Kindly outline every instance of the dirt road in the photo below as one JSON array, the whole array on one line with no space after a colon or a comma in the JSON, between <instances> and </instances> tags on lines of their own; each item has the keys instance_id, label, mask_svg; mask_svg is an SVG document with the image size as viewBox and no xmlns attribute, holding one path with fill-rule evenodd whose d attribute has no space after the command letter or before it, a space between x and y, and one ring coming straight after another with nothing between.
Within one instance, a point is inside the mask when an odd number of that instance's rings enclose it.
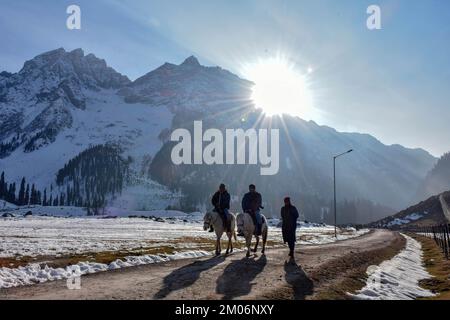
<instances>
[{"instance_id":1,"label":"dirt road","mask_svg":"<svg viewBox=\"0 0 450 320\"><path fill-rule=\"evenodd\" d=\"M343 298L346 291L362 286L361 278L369 265L376 264L397 254L405 245L404 238L397 233L383 230L377 230L360 237L325 245L302 246L296 250L296 261L288 261L287 256L287 249L269 249L264 256L259 253L249 258L245 258L245 253L240 252L227 256L212 257L193 260L181 260L158 264L135 267L83 276L80 290L67 290L66 281L49 282L32 286L0 290L0 299L268 299L298 299Z\"/></svg>"}]
</instances>

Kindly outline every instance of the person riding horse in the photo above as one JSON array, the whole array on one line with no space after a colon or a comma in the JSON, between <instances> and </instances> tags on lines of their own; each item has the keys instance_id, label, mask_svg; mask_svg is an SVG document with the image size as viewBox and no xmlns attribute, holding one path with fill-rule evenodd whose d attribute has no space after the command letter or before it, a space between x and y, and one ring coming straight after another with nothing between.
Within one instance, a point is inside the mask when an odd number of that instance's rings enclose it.
<instances>
[{"instance_id":1,"label":"person riding horse","mask_svg":"<svg viewBox=\"0 0 450 320\"><path fill-rule=\"evenodd\" d=\"M228 222L229 211L230 207L230 195L226 189L226 186L223 184L221 184L218 191L214 194L211 201L215 212L219 213L223 221L224 228L229 232L230 226ZM210 232L213 232L213 228L211 224Z\"/></svg>"},{"instance_id":2,"label":"person riding horse","mask_svg":"<svg viewBox=\"0 0 450 320\"><path fill-rule=\"evenodd\" d=\"M242 207L243 211L250 214L254 222L256 229L255 233L257 236L261 236L262 224L262 218L260 213L260 209L264 209L262 206L262 197L260 193L256 192L256 187L253 183L249 187L249 192L245 194L242 200Z\"/></svg>"}]
</instances>

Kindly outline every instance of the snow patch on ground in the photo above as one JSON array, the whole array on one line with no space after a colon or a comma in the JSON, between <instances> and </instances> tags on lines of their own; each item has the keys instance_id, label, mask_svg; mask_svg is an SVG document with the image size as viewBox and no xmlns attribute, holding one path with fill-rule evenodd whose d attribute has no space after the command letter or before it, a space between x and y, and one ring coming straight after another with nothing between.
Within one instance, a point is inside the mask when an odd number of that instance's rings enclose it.
<instances>
[{"instance_id":1,"label":"snow patch on ground","mask_svg":"<svg viewBox=\"0 0 450 320\"><path fill-rule=\"evenodd\" d=\"M0 211L7 210L12 210L17 208L17 206L13 204L3 200L0 200Z\"/></svg>"},{"instance_id":2,"label":"snow patch on ground","mask_svg":"<svg viewBox=\"0 0 450 320\"><path fill-rule=\"evenodd\" d=\"M202 225L198 223L173 221L166 223L162 220L158 221L139 218L135 219L125 218L107 219L89 218L65 218L29 216L31 217L0 218L0 257L16 257L25 256L29 257L44 256L60 256L109 251L132 250L139 250L145 248L152 248L167 245L169 241L185 237L213 239L212 234L205 232ZM195 249L195 244L179 243L175 249Z\"/></svg>"},{"instance_id":3,"label":"snow patch on ground","mask_svg":"<svg viewBox=\"0 0 450 320\"><path fill-rule=\"evenodd\" d=\"M327 225L323 223L318 223L303 221L298 221L297 223L297 227L303 228L320 227L326 227ZM277 218L268 218L267 221L269 226L274 227L281 227L282 222L281 219Z\"/></svg>"},{"instance_id":4,"label":"snow patch on ground","mask_svg":"<svg viewBox=\"0 0 450 320\"><path fill-rule=\"evenodd\" d=\"M133 256L127 257L123 260L117 260L109 264L105 264L92 262L82 262L62 268L52 268L47 265L43 266L39 264L31 264L24 267L14 268L0 268L0 288L8 288L27 285L31 285L48 281L52 281L66 279L76 277L80 277L84 275L118 269L130 267L190 258L197 258L211 255L211 252L201 251L189 251L166 255L153 255Z\"/></svg>"},{"instance_id":5,"label":"snow patch on ground","mask_svg":"<svg viewBox=\"0 0 450 320\"><path fill-rule=\"evenodd\" d=\"M424 217L427 213L427 212L422 213L413 213L406 216L402 218L396 218L385 225L385 227L399 226L410 223L414 221L416 221Z\"/></svg>"},{"instance_id":6,"label":"snow patch on ground","mask_svg":"<svg viewBox=\"0 0 450 320\"><path fill-rule=\"evenodd\" d=\"M406 248L393 258L382 263L378 266L369 267L367 271L368 277L365 287L352 296L356 299L367 300L410 300L422 297L430 297L435 295L431 291L424 289L419 286L419 281L423 279L428 279L432 277L423 266L421 244L417 241L410 237L402 234L407 240Z\"/></svg>"},{"instance_id":7,"label":"snow patch on ground","mask_svg":"<svg viewBox=\"0 0 450 320\"><path fill-rule=\"evenodd\" d=\"M132 210L119 207L108 206L104 210L100 209L100 215L96 216L87 216L87 209L82 207L62 206L43 206L39 205L25 206L17 206L5 202L4 208L6 209L2 210L2 204L0 201L0 213L4 212L10 214L15 217L21 217L28 213L34 216L55 217L65 217L69 218L76 217L95 218L102 219L106 218L131 217L151 217L156 218L185 220L191 222L198 222L203 220L203 213L199 212L186 213L181 211L171 210Z\"/></svg>"},{"instance_id":8,"label":"snow patch on ground","mask_svg":"<svg viewBox=\"0 0 450 320\"><path fill-rule=\"evenodd\" d=\"M120 209L124 212L128 210L137 211L146 211L164 208L177 205L182 195L181 193L176 193L171 191L166 187L150 179L140 178L136 178L132 185L126 186L119 196L118 195L108 203L108 207Z\"/></svg>"},{"instance_id":9,"label":"snow patch on ground","mask_svg":"<svg viewBox=\"0 0 450 320\"><path fill-rule=\"evenodd\" d=\"M139 211L135 211L124 209L112 207L107 207L105 210L105 214L111 217L148 217L169 218L182 220L186 220L186 222L196 222L203 221L204 214L199 212L187 213L181 211L173 210L161 210Z\"/></svg>"},{"instance_id":10,"label":"snow patch on ground","mask_svg":"<svg viewBox=\"0 0 450 320\"><path fill-rule=\"evenodd\" d=\"M49 206L33 205L28 206L17 206L2 210L0 206L0 212L4 211L11 214L16 217L23 216L29 212L33 215L43 216L66 217L81 217L86 216L87 212L85 208L80 207L64 206Z\"/></svg>"}]
</instances>

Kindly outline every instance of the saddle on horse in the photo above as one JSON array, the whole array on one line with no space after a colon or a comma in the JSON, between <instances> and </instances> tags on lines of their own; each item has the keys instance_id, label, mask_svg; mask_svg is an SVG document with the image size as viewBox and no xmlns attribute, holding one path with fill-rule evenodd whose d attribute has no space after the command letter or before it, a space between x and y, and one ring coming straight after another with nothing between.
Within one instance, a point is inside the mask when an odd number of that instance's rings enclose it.
<instances>
[{"instance_id":1,"label":"saddle on horse","mask_svg":"<svg viewBox=\"0 0 450 320\"><path fill-rule=\"evenodd\" d=\"M220 210L216 208L216 209L213 210L218 213L222 220L223 224L223 226L226 232L231 232L231 224L232 220L231 215L226 213L224 210ZM212 230L212 225L211 228Z\"/></svg>"},{"instance_id":2,"label":"saddle on horse","mask_svg":"<svg viewBox=\"0 0 450 320\"><path fill-rule=\"evenodd\" d=\"M261 223L258 223L257 217L257 213L256 212L252 210L249 210L245 212L247 213L251 216L253 223L255 227L254 235L256 236L260 236L262 232L262 220Z\"/></svg>"},{"instance_id":3,"label":"saddle on horse","mask_svg":"<svg viewBox=\"0 0 450 320\"><path fill-rule=\"evenodd\" d=\"M231 232L231 221L232 223L231 215L224 212L220 214L220 215L223 221L223 225L226 232Z\"/></svg>"}]
</instances>

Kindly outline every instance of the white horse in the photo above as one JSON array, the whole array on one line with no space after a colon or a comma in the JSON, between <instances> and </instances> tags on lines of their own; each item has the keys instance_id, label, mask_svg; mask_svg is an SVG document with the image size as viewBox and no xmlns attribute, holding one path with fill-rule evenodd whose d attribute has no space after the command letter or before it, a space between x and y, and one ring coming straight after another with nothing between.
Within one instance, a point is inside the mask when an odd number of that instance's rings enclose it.
<instances>
[{"instance_id":1,"label":"white horse","mask_svg":"<svg viewBox=\"0 0 450 320\"><path fill-rule=\"evenodd\" d=\"M238 233L243 234L246 242L247 252L246 256L249 257L250 255L250 249L252 238L255 233L256 227L250 214L246 213L241 213L236 216ZM265 249L268 233L268 226L267 221L264 215L261 215L263 224L262 225L262 235L263 247L261 253L263 254L265 253ZM256 252L259 242L259 236L256 236L256 243L253 252Z\"/></svg>"},{"instance_id":2,"label":"white horse","mask_svg":"<svg viewBox=\"0 0 450 320\"><path fill-rule=\"evenodd\" d=\"M211 212L207 212L204 217L204 229L205 231L209 229L212 224L217 237L215 251L216 255L220 255L221 251L221 238L225 230L221 216L217 212L213 211ZM233 252L232 235L234 238L237 241L235 228L236 224L236 218L233 213L229 212L229 216L231 217L231 221L230 232L226 232L228 239L228 244L226 254Z\"/></svg>"}]
</instances>

